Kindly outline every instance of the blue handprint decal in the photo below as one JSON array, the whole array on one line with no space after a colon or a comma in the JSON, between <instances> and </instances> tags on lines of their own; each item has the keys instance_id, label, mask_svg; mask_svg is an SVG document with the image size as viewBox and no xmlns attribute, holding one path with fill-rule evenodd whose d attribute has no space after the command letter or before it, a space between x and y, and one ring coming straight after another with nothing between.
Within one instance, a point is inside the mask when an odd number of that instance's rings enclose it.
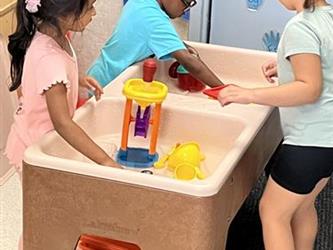
<instances>
[{"instance_id":1,"label":"blue handprint decal","mask_svg":"<svg viewBox=\"0 0 333 250\"><path fill-rule=\"evenodd\" d=\"M190 10L187 11L182 15L182 19L188 22L190 18Z\"/></svg>"},{"instance_id":2,"label":"blue handprint decal","mask_svg":"<svg viewBox=\"0 0 333 250\"><path fill-rule=\"evenodd\" d=\"M276 52L277 51L280 39L280 33L278 32L274 32L272 29L270 32L266 32L263 37L262 40L264 44L265 49L268 51L272 52Z\"/></svg>"},{"instance_id":3,"label":"blue handprint decal","mask_svg":"<svg viewBox=\"0 0 333 250\"><path fill-rule=\"evenodd\" d=\"M263 1L264 0L247 0L247 4L248 10L253 11L257 11L260 6L262 5Z\"/></svg>"}]
</instances>

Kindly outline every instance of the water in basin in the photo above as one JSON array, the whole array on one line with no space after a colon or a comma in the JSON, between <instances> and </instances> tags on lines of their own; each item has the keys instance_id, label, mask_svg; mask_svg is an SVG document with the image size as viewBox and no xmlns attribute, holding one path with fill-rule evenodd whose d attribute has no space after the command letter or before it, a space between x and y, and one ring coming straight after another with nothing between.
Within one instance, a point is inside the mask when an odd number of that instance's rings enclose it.
<instances>
[{"instance_id":1,"label":"water in basin","mask_svg":"<svg viewBox=\"0 0 333 250\"><path fill-rule=\"evenodd\" d=\"M177 143L181 143L189 141L195 141L199 143L202 153L207 157L201 164L201 168L206 176L212 175L219 164L232 148L237 144L237 140L246 126L241 119L233 117L216 114L208 114L175 106L163 105L162 110L161 121L159 133L157 151L161 157L170 151L171 147ZM114 144L119 149L121 138L121 131L123 118L124 98L113 97L115 98L106 98L96 103L89 103L77 118L77 122L87 133L96 142L107 152L111 155L114 153ZM45 153L57 157L79 161L92 162L73 149L58 136L52 142L52 148L46 145L42 149ZM148 133L147 139L139 137L134 137L134 124L130 129L128 146L149 148L149 143L150 133ZM172 173L166 169L152 169L155 175L172 176Z\"/></svg>"}]
</instances>

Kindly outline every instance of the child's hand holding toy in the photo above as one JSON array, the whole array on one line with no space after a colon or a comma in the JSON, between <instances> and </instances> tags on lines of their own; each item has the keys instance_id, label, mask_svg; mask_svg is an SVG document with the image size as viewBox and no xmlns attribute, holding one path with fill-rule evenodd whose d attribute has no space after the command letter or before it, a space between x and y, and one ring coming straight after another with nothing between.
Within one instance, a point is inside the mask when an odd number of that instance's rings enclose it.
<instances>
[{"instance_id":1,"label":"child's hand holding toy","mask_svg":"<svg viewBox=\"0 0 333 250\"><path fill-rule=\"evenodd\" d=\"M252 103L253 97L253 90L240 87L233 84L228 84L220 86L213 88L209 88L204 90L203 93L214 99L218 100L221 104L223 106L229 105L231 103L249 104Z\"/></svg>"},{"instance_id":2,"label":"child's hand holding toy","mask_svg":"<svg viewBox=\"0 0 333 250\"><path fill-rule=\"evenodd\" d=\"M221 91L220 90L217 98L218 100L221 104L223 106L229 105L231 103L248 104L253 103L254 95L254 93L253 89L249 89L240 87L235 85L227 85L228 87Z\"/></svg>"}]
</instances>

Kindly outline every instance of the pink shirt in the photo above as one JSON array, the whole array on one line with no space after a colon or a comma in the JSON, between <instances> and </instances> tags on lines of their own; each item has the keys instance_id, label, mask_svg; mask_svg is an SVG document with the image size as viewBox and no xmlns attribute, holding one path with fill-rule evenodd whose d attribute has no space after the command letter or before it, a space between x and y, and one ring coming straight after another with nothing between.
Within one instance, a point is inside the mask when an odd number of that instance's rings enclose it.
<instances>
[{"instance_id":1,"label":"pink shirt","mask_svg":"<svg viewBox=\"0 0 333 250\"><path fill-rule=\"evenodd\" d=\"M48 110L44 91L52 87L53 84L65 83L67 88L67 98L70 115L73 116L76 106L78 98L78 68L74 50L72 57L65 51L50 37L41 33L37 32L32 41L30 46L27 51L25 58L22 77L22 94L21 103L14 116L15 121L12 126L7 142L5 153L11 163L19 168L22 166L23 155L26 148L35 142L48 132L54 129Z\"/></svg>"}]
</instances>

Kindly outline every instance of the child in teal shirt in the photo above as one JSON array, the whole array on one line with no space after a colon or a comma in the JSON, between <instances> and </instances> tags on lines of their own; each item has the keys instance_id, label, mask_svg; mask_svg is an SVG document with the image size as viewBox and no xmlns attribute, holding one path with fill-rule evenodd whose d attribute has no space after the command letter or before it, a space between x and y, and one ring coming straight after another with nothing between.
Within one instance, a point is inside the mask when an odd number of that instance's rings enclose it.
<instances>
[{"instance_id":1,"label":"child in teal shirt","mask_svg":"<svg viewBox=\"0 0 333 250\"><path fill-rule=\"evenodd\" d=\"M129 0L123 8L122 14L112 35L102 49L100 55L95 61L88 71L88 74L98 80L103 87L115 78L128 67L133 64L144 59L155 55L157 59L162 60L175 59L181 64L195 77L210 86L215 87L223 84L214 73L197 57L190 54L191 48L187 49L187 47L179 37L171 22L171 19L182 16L185 10L195 5L197 1L191 0Z\"/></svg>"}]
</instances>

